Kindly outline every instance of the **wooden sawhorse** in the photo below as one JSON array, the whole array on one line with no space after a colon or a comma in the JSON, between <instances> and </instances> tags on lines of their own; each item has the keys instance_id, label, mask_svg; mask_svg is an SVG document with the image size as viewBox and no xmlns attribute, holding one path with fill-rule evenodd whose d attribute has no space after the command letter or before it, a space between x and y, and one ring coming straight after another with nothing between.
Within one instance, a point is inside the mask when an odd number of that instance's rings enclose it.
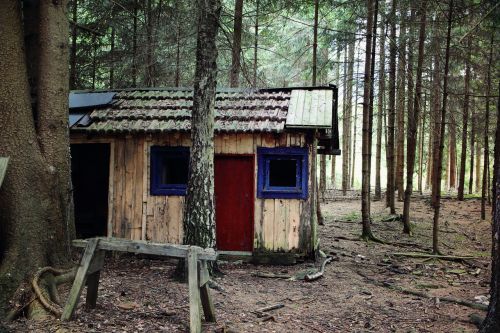
<instances>
[{"instance_id":1,"label":"wooden sawhorse","mask_svg":"<svg viewBox=\"0 0 500 333\"><path fill-rule=\"evenodd\" d=\"M205 249L195 246L154 243L143 241L135 241L117 238L93 238L85 240L73 240L73 246L86 248L80 262L77 273L62 315L61 320L66 321L71 319L77 306L79 298L84 287L87 283L86 305L93 309L96 305L100 272L104 262L104 251L115 251L179 258L187 259L190 315L190 332L196 333L201 332L201 319L200 306L204 311L205 321L216 322L214 307L209 291L208 282L210 278L207 261L216 261L217 255L213 249Z\"/></svg>"}]
</instances>

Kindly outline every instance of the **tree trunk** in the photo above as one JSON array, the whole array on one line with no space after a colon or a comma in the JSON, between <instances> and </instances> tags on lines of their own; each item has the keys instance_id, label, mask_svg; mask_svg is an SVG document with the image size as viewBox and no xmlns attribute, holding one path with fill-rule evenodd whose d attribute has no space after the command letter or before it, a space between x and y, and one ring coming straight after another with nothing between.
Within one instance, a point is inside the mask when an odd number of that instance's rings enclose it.
<instances>
[{"instance_id":1,"label":"tree trunk","mask_svg":"<svg viewBox=\"0 0 500 333\"><path fill-rule=\"evenodd\" d=\"M396 61L397 47L395 43L396 35L396 0L392 0L391 19L391 32L390 37L391 41L390 48L389 82L389 110L387 132L388 130L388 141L387 158L388 162L387 169L387 193L386 191L388 205L391 214L395 214L395 183L394 179L395 173L394 142L395 112L395 102L396 68Z\"/></svg>"},{"instance_id":2,"label":"tree trunk","mask_svg":"<svg viewBox=\"0 0 500 333\"><path fill-rule=\"evenodd\" d=\"M398 200L403 202L404 194L404 154L405 132L405 123L404 116L405 104L406 70L406 22L407 18L406 11L406 6L402 1L400 12L401 16L400 23L400 29L398 45L398 52L399 58L398 62L397 85L397 105L396 120L397 124L396 137L396 160L395 185L398 192Z\"/></svg>"},{"instance_id":3,"label":"tree trunk","mask_svg":"<svg viewBox=\"0 0 500 333\"><path fill-rule=\"evenodd\" d=\"M449 114L449 143L448 147L449 151L448 172L448 180L449 184L448 189L456 189L456 172L457 174L456 165L457 156L456 149L456 138L457 136L455 115L451 111Z\"/></svg>"},{"instance_id":4,"label":"tree trunk","mask_svg":"<svg viewBox=\"0 0 500 333\"><path fill-rule=\"evenodd\" d=\"M359 70L361 54L361 48L358 48L358 52L356 58L356 70L354 76L355 80L354 81L356 86L355 90L354 107L354 116L352 119L353 123L352 142L352 147L350 176L351 176L350 183L350 187L354 187L355 172L356 158L356 148L358 111L359 86L358 82L359 74Z\"/></svg>"},{"instance_id":5,"label":"tree trunk","mask_svg":"<svg viewBox=\"0 0 500 333\"><path fill-rule=\"evenodd\" d=\"M426 22L426 11L427 1L423 0L420 4L419 10L420 26L418 48L418 54L415 93L413 105L408 111L407 132L407 167L406 186L404 199L403 220L403 233L410 234L411 232L410 217L410 204L413 187L413 177L415 162L417 132L422 99L422 78L424 54L424 50ZM411 105L411 99L407 102ZM411 96L410 90L408 95Z\"/></svg>"},{"instance_id":6,"label":"tree trunk","mask_svg":"<svg viewBox=\"0 0 500 333\"><path fill-rule=\"evenodd\" d=\"M110 65L109 84L109 88L112 89L114 88L114 76L115 48L115 30L114 25L111 29L111 39L110 56L110 60L111 64Z\"/></svg>"},{"instance_id":7,"label":"tree trunk","mask_svg":"<svg viewBox=\"0 0 500 333\"><path fill-rule=\"evenodd\" d=\"M476 124L475 117L475 104L474 99L472 99L471 104L471 123L470 144L470 160L469 181L469 194L473 194L474 174L474 165L475 153L475 149L477 149L475 146L475 130Z\"/></svg>"},{"instance_id":8,"label":"tree trunk","mask_svg":"<svg viewBox=\"0 0 500 333\"><path fill-rule=\"evenodd\" d=\"M490 294L490 299L487 316L481 326L480 333L494 333L498 331L498 327L500 327L500 306L499 302L500 294L500 194L500 121L497 121L496 131L494 159L494 173L493 182L495 185L493 195L494 208L493 213L492 236L492 256ZM497 119L500 119L500 82L498 88L497 111Z\"/></svg>"},{"instance_id":9,"label":"tree trunk","mask_svg":"<svg viewBox=\"0 0 500 333\"><path fill-rule=\"evenodd\" d=\"M181 39L181 22L179 18L180 17L177 17L176 28L176 50L175 71L175 87L180 87L180 65L181 59L180 60ZM177 1L177 11L179 11L180 4Z\"/></svg>"},{"instance_id":10,"label":"tree trunk","mask_svg":"<svg viewBox=\"0 0 500 333\"><path fill-rule=\"evenodd\" d=\"M347 78L345 108L343 123L343 151L342 180L342 191L345 196L347 191L350 187L349 167L350 157L350 142L351 138L350 134L351 130L352 92L354 59L355 49L354 47L355 41L351 41L348 45Z\"/></svg>"},{"instance_id":11,"label":"tree trunk","mask_svg":"<svg viewBox=\"0 0 500 333\"><path fill-rule=\"evenodd\" d=\"M253 70L253 88L257 88L257 80L258 58L258 48L259 26L259 0L256 0L256 12L254 30L255 30L254 35L254 49Z\"/></svg>"},{"instance_id":12,"label":"tree trunk","mask_svg":"<svg viewBox=\"0 0 500 333\"><path fill-rule=\"evenodd\" d=\"M147 0L146 17L146 57L145 80L145 84L147 87L151 87L155 86L154 61L154 40L153 21L153 17L152 0Z\"/></svg>"},{"instance_id":13,"label":"tree trunk","mask_svg":"<svg viewBox=\"0 0 500 333\"><path fill-rule=\"evenodd\" d=\"M137 87L137 26L138 4L138 0L134 0L133 13L133 33L132 40L133 38L132 53L132 87Z\"/></svg>"},{"instance_id":14,"label":"tree trunk","mask_svg":"<svg viewBox=\"0 0 500 333\"><path fill-rule=\"evenodd\" d=\"M74 225L72 217L68 120L69 63L68 36L68 23L66 13L66 1L39 1L38 47L35 66L38 70L36 121L33 116L28 80L26 58L24 52L20 2L9 0L0 2L0 19L2 26L0 37L0 71L3 75L0 85L0 156L10 156L10 161L0 194L0 244L1 249L0 284L0 318L4 318L8 302L21 282L26 280L40 267L66 264L69 257L70 238L74 236ZM34 24L25 20L24 25ZM34 52L27 47L26 53Z\"/></svg>"},{"instance_id":15,"label":"tree trunk","mask_svg":"<svg viewBox=\"0 0 500 333\"><path fill-rule=\"evenodd\" d=\"M479 126L477 126L476 131L476 145L475 170L476 168L475 177L475 193L479 193L481 191L482 179L481 160L482 152L482 148L480 145L481 135ZM476 125L478 125L477 122Z\"/></svg>"},{"instance_id":16,"label":"tree trunk","mask_svg":"<svg viewBox=\"0 0 500 333\"><path fill-rule=\"evenodd\" d=\"M234 20L233 33L232 56L232 61L230 75L230 87L239 87L239 78L241 63L240 65L241 57L241 48L242 28L243 6L243 0L235 0Z\"/></svg>"},{"instance_id":17,"label":"tree trunk","mask_svg":"<svg viewBox=\"0 0 500 333\"><path fill-rule=\"evenodd\" d=\"M493 32L491 35L490 50L488 62L487 73L486 102L485 111L484 134L484 138L483 145L484 151L482 187L481 208L481 219L484 220L486 219L486 198L488 189L489 169L489 134L490 100L489 96L491 95L491 67L493 56L493 41L494 43Z\"/></svg>"},{"instance_id":18,"label":"tree trunk","mask_svg":"<svg viewBox=\"0 0 500 333\"><path fill-rule=\"evenodd\" d=\"M434 149L436 151L435 155L437 156L435 166L433 182L434 202L433 233L433 254L440 254L438 241L439 219L440 208L441 190L442 161L443 155L445 134L446 124L445 125L446 117L447 100L448 90L448 80L449 64L450 50L451 30L453 11L453 0L450 0L449 7L447 32L445 58L445 63L443 85L443 96L441 109L440 122L439 126L440 130L439 141L435 142Z\"/></svg>"},{"instance_id":19,"label":"tree trunk","mask_svg":"<svg viewBox=\"0 0 500 333\"><path fill-rule=\"evenodd\" d=\"M214 175L214 117L217 69L217 53L216 38L218 29L221 6L220 0L198 0L198 29L193 103L191 136L192 144L190 154L190 167L183 219L184 243L204 247L215 247L216 236L215 229Z\"/></svg>"},{"instance_id":20,"label":"tree trunk","mask_svg":"<svg viewBox=\"0 0 500 333\"><path fill-rule=\"evenodd\" d=\"M77 14L78 4L78 0L73 0L71 8L72 12L71 40L70 61L70 89L72 90L77 88L77 70L76 68L77 64L76 60L77 48L77 22L78 18Z\"/></svg>"},{"instance_id":21,"label":"tree trunk","mask_svg":"<svg viewBox=\"0 0 500 333\"><path fill-rule=\"evenodd\" d=\"M370 240L374 239L371 228L370 205L370 182L371 160L371 136L372 120L370 108L370 95L372 91L371 78L372 80L372 63L371 59L372 55L372 47L376 46L372 44L374 39L373 35L376 34L378 4L378 0L375 0L375 10L373 0L367 0L367 22L366 29L367 33L366 37L364 81L363 98L363 120L362 133L363 137L362 142L362 226L362 238L366 240Z\"/></svg>"},{"instance_id":22,"label":"tree trunk","mask_svg":"<svg viewBox=\"0 0 500 333\"><path fill-rule=\"evenodd\" d=\"M383 19L384 15L381 15L380 26L380 30L381 34L380 38L379 73L378 84L379 82L378 97L377 129L375 176L375 188L374 201L380 201L382 196L381 191L381 167L382 145L382 131L383 123L382 125L384 111L385 79L385 33L388 24ZM384 13L384 2L381 5L381 13Z\"/></svg>"},{"instance_id":23,"label":"tree trunk","mask_svg":"<svg viewBox=\"0 0 500 333\"><path fill-rule=\"evenodd\" d=\"M426 113L426 95L425 93L423 97L422 110L422 117L420 133L419 146L419 163L418 182L418 186L419 194L422 195L423 193L423 173L424 147L425 137L424 133L425 129Z\"/></svg>"},{"instance_id":24,"label":"tree trunk","mask_svg":"<svg viewBox=\"0 0 500 333\"><path fill-rule=\"evenodd\" d=\"M467 155L467 140L468 120L469 116L470 84L470 76L471 72L470 68L471 48L471 39L469 36L467 39L467 54L465 62L464 104L463 106L462 121L462 128L461 151L460 170L458 190L458 200L464 200L465 176L465 172ZM471 152L472 155L472 149Z\"/></svg>"}]
</instances>

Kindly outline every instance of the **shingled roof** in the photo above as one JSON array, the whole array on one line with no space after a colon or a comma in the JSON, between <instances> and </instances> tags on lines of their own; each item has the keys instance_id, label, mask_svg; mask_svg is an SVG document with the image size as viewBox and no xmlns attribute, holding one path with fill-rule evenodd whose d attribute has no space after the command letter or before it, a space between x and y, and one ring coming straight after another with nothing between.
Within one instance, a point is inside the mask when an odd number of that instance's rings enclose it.
<instances>
[{"instance_id":1,"label":"shingled roof","mask_svg":"<svg viewBox=\"0 0 500 333\"><path fill-rule=\"evenodd\" d=\"M81 117L82 121L76 121L71 125L71 130L99 133L146 133L184 131L189 131L191 127L191 114L193 98L193 90L163 89L142 89L117 91L108 106L87 109L87 117ZM246 91L240 90L218 91L216 95L215 130L219 132L283 132L290 116L289 112L293 90L287 89L280 91L250 90ZM330 112L330 117L324 118L330 122L317 128L331 127L331 97L325 92L326 88L313 95L312 101L317 105L326 105L323 109ZM292 103L293 110L297 110L296 103ZM80 94L89 92L73 92L72 94ZM76 109L83 115L82 109Z\"/></svg>"}]
</instances>

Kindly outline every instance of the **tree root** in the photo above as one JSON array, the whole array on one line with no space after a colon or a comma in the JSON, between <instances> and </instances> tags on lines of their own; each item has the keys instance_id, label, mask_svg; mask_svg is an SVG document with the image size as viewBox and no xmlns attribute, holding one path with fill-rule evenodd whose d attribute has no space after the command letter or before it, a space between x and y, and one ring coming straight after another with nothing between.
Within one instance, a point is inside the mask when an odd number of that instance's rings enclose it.
<instances>
[{"instance_id":1,"label":"tree root","mask_svg":"<svg viewBox=\"0 0 500 333\"><path fill-rule=\"evenodd\" d=\"M436 297L423 292L408 289L386 282L381 282L368 276L360 271L356 271L356 273L375 285L397 291L407 294L430 299L438 299L441 301L461 305L478 310L487 311L488 307L486 305L472 302L468 301L445 296L443 297Z\"/></svg>"},{"instance_id":2,"label":"tree root","mask_svg":"<svg viewBox=\"0 0 500 333\"><path fill-rule=\"evenodd\" d=\"M365 241L367 242L370 241L381 244L387 244L382 240L381 240L373 235L373 233L369 232L371 233L366 234L362 234L360 238Z\"/></svg>"},{"instance_id":3,"label":"tree root","mask_svg":"<svg viewBox=\"0 0 500 333\"><path fill-rule=\"evenodd\" d=\"M47 312L56 316L60 317L62 313L62 305L57 288L60 284L74 281L76 273L76 269L63 270L50 267L44 267L37 271L31 281L32 292L25 286L20 286L17 298L22 300L7 316L6 320L14 320L23 312L28 308L28 316L35 318L33 319L47 317Z\"/></svg>"}]
</instances>

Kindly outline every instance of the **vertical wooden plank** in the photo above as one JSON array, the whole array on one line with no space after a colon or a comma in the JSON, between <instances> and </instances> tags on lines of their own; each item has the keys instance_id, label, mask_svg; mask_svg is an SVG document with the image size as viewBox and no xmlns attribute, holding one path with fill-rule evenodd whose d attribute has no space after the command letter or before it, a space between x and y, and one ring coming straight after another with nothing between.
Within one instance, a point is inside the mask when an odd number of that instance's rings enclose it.
<instances>
[{"instance_id":1,"label":"vertical wooden plank","mask_svg":"<svg viewBox=\"0 0 500 333\"><path fill-rule=\"evenodd\" d=\"M274 221L274 225L273 227L274 231L273 240L273 247L275 251L287 251L288 249L287 225L288 223L287 219L288 215L288 200L282 199L275 199Z\"/></svg>"},{"instance_id":2,"label":"vertical wooden plank","mask_svg":"<svg viewBox=\"0 0 500 333\"><path fill-rule=\"evenodd\" d=\"M182 221L183 215L183 197L179 196L169 196L168 221L169 225L168 226L168 235L169 233L168 241L174 244L178 244L182 243L181 230Z\"/></svg>"},{"instance_id":3,"label":"vertical wooden plank","mask_svg":"<svg viewBox=\"0 0 500 333\"><path fill-rule=\"evenodd\" d=\"M289 209L288 224L289 224L287 233L288 237L288 249L291 250L298 249L299 243L299 239L300 217L300 200L292 199L294 200L289 200Z\"/></svg>"},{"instance_id":4,"label":"vertical wooden plank","mask_svg":"<svg viewBox=\"0 0 500 333\"><path fill-rule=\"evenodd\" d=\"M128 136L125 140L125 191L124 195L125 199L124 204L125 202L124 216L122 226L124 233L123 237L128 239L132 239L132 234L134 214L135 204L135 183L136 157L136 141L129 137Z\"/></svg>"},{"instance_id":5,"label":"vertical wooden plank","mask_svg":"<svg viewBox=\"0 0 500 333\"><path fill-rule=\"evenodd\" d=\"M189 297L190 319L190 333L201 333L201 322L200 305L201 307L200 293L198 281L198 256L196 250L197 249L189 248L187 257L188 269L188 275Z\"/></svg>"},{"instance_id":6,"label":"vertical wooden plank","mask_svg":"<svg viewBox=\"0 0 500 333\"><path fill-rule=\"evenodd\" d=\"M200 280L202 276L207 279L207 281L199 281L200 285L200 294L201 302L206 322L216 322L216 318L214 305L211 297L208 285L209 275L207 264L208 263L204 260L200 262Z\"/></svg>"},{"instance_id":7,"label":"vertical wooden plank","mask_svg":"<svg viewBox=\"0 0 500 333\"><path fill-rule=\"evenodd\" d=\"M149 160L149 149L150 143L148 139L145 139L143 146L143 151L141 152L143 156L143 165L142 184L143 188L142 195L142 205L141 228L141 240L146 240L147 222L147 208L148 204L149 182L150 163Z\"/></svg>"},{"instance_id":8,"label":"vertical wooden plank","mask_svg":"<svg viewBox=\"0 0 500 333\"><path fill-rule=\"evenodd\" d=\"M262 233L263 245L265 249L270 250L274 250L274 224L275 206L274 199L263 199L264 203L263 218L263 229Z\"/></svg>"},{"instance_id":9,"label":"vertical wooden plank","mask_svg":"<svg viewBox=\"0 0 500 333\"><path fill-rule=\"evenodd\" d=\"M214 140L214 146L215 154L221 154L222 152L222 138L220 134L216 134Z\"/></svg>"},{"instance_id":10,"label":"vertical wooden plank","mask_svg":"<svg viewBox=\"0 0 500 333\"><path fill-rule=\"evenodd\" d=\"M115 206L114 194L115 176L114 178L115 164L115 143L113 139L110 143L110 153L109 168L108 200L108 208L107 231L107 236L110 237L113 235L113 226Z\"/></svg>"},{"instance_id":11,"label":"vertical wooden plank","mask_svg":"<svg viewBox=\"0 0 500 333\"><path fill-rule=\"evenodd\" d=\"M134 180L134 206L132 226L132 240L138 240L142 239L142 230L143 222L142 224L143 208L143 191L144 169L144 146L145 140L142 136L134 140L136 146L135 153L135 166L134 173L135 171Z\"/></svg>"},{"instance_id":12,"label":"vertical wooden plank","mask_svg":"<svg viewBox=\"0 0 500 333\"><path fill-rule=\"evenodd\" d=\"M115 163L114 180L115 184L114 189L114 194L115 200L114 211L113 218L114 216L113 227L113 237L124 237L126 233L122 229L123 223L122 223L124 212L124 196L125 168L125 153L124 151L125 147L123 139L119 139L115 141L115 148L116 156Z\"/></svg>"}]
</instances>

